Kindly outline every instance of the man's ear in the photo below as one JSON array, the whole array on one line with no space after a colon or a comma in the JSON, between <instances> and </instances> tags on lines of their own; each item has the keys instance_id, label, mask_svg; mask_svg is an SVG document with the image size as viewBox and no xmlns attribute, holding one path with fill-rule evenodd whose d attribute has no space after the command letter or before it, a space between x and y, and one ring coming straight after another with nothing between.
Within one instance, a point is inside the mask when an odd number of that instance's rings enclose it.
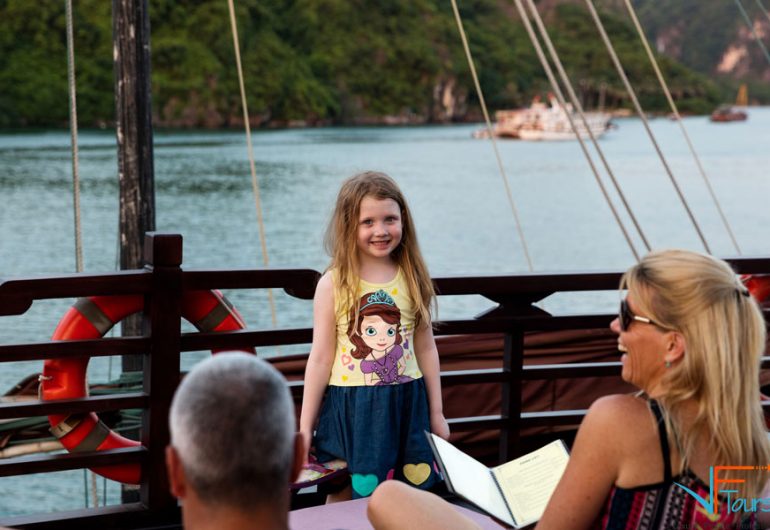
<instances>
[{"instance_id":1,"label":"man's ear","mask_svg":"<svg viewBox=\"0 0 770 530\"><path fill-rule=\"evenodd\" d=\"M290 477L290 481L293 482L297 479L301 470L306 456L307 450L305 446L304 438L299 432L295 432L293 460Z\"/></svg>"},{"instance_id":2,"label":"man's ear","mask_svg":"<svg viewBox=\"0 0 770 530\"><path fill-rule=\"evenodd\" d=\"M667 333L666 342L666 351L664 355L664 361L671 364L678 362L682 359L686 351L686 342L685 338L681 333L674 331Z\"/></svg>"},{"instance_id":3,"label":"man's ear","mask_svg":"<svg viewBox=\"0 0 770 530\"><path fill-rule=\"evenodd\" d=\"M172 495L179 499L184 499L187 491L185 475L181 460L174 446L168 445L165 451L167 472L169 477L170 490Z\"/></svg>"}]
</instances>

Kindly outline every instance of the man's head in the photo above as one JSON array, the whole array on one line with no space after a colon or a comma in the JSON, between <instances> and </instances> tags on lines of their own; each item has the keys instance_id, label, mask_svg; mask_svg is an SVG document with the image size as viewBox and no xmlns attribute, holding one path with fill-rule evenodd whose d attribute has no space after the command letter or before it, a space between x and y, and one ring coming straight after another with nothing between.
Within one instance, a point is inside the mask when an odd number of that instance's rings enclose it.
<instances>
[{"instance_id":1,"label":"man's head","mask_svg":"<svg viewBox=\"0 0 770 530\"><path fill-rule=\"evenodd\" d=\"M173 494L181 499L189 499L191 492L203 504L248 511L253 510L256 506L283 505L289 482L297 473L302 450L295 432L294 408L286 382L279 372L268 363L245 353L230 352L218 354L196 365L181 383L174 397L170 413L171 444L167 449L167 462Z\"/></svg>"}]
</instances>

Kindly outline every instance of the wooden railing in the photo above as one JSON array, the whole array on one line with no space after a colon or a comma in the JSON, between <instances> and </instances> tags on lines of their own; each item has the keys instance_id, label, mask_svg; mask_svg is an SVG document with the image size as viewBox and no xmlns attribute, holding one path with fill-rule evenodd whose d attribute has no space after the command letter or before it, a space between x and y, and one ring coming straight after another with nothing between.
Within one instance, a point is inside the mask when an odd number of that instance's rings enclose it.
<instances>
[{"instance_id":1,"label":"wooden railing","mask_svg":"<svg viewBox=\"0 0 770 530\"><path fill-rule=\"evenodd\" d=\"M310 343L311 328L201 333L181 333L181 292L191 290L280 288L298 299L311 300L320 273L307 269L182 271L182 236L166 234L148 234L145 246L145 269L105 274L77 274L53 277L0 280L0 316L25 314L35 300L103 295L144 295L145 335L138 337L43 342L0 346L0 362L137 354L144 356L143 391L103 396L51 401L0 404L0 419L142 408L141 447L96 452L35 455L0 460L0 477L120 464L138 464L143 469L139 502L116 506L2 519L0 524L29 528L145 528L167 522L180 522L175 499L169 494L164 462L164 449L169 439L167 417L176 382L180 375L180 352L213 349L229 349ZM473 319L444 321L437 327L437 335L501 333L505 336L502 368L442 373L443 386L500 383L502 400L501 413L493 417L450 418L453 431L497 429L501 430L499 460L504 461L518 453L520 429L531 426L573 424L581 418L582 410L521 414L521 383L526 380L618 375L619 363L523 366L524 334L532 330L588 329L605 327L613 315L551 316L532 304L556 292L617 290L620 272L593 273L437 278L435 282L439 295L480 295L500 304L493 310ZM730 260L738 273L770 273L770 258ZM291 383L294 393L301 393L301 381Z\"/></svg>"}]
</instances>

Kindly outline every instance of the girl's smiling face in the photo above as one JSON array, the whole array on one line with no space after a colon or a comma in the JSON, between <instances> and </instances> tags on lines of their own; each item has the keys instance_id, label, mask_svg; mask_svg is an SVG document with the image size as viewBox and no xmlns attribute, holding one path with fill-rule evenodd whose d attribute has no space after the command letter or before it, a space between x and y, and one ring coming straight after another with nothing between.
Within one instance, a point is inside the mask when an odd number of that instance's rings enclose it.
<instances>
[{"instance_id":1,"label":"girl's smiling face","mask_svg":"<svg viewBox=\"0 0 770 530\"><path fill-rule=\"evenodd\" d=\"M380 316L374 315L370 316L366 316L362 319L360 327L360 335L366 345L374 351L381 352L385 352L395 344L397 333L397 325L385 322Z\"/></svg>"},{"instance_id":2,"label":"girl's smiling face","mask_svg":"<svg viewBox=\"0 0 770 530\"><path fill-rule=\"evenodd\" d=\"M357 235L357 246L360 255L376 259L387 258L393 250L397 248L402 238L402 228L401 211L397 202L392 199L378 199L368 194L361 202L360 207Z\"/></svg>"}]
</instances>

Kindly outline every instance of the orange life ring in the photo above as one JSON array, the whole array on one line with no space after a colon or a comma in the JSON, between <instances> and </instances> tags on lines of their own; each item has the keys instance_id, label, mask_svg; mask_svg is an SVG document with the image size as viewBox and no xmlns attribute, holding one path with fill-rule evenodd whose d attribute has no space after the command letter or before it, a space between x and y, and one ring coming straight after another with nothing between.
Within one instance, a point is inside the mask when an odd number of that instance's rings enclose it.
<instances>
[{"instance_id":1,"label":"orange life ring","mask_svg":"<svg viewBox=\"0 0 770 530\"><path fill-rule=\"evenodd\" d=\"M770 275L764 274L760 274L758 275L745 275L741 276L741 280L752 295L756 299L758 303L764 302L770 295Z\"/></svg>"},{"instance_id":2,"label":"orange life ring","mask_svg":"<svg viewBox=\"0 0 770 530\"><path fill-rule=\"evenodd\" d=\"M62 318L54 331L52 340L83 340L103 337L113 326L124 318L143 309L144 297L139 295L122 296L97 296L78 299ZM63 415L52 415L48 417L52 432L70 452L97 451L136 446L141 444L117 434L100 421L95 412L85 414ZM181 306L182 317L191 323L200 331L228 331L244 329L245 325L239 313L219 291L190 291L183 294ZM41 379L41 400L52 400L84 397L88 395L86 373L89 357L45 360ZM107 478L127 484L139 484L141 476L140 466L135 463L94 468L93 471Z\"/></svg>"},{"instance_id":3,"label":"orange life ring","mask_svg":"<svg viewBox=\"0 0 770 530\"><path fill-rule=\"evenodd\" d=\"M766 274L746 274L739 277L748 290L758 303L763 303L770 295L770 275ZM767 428L770 429L770 415L765 412L765 423ZM761 401L767 401L770 397L760 393Z\"/></svg>"}]
</instances>

